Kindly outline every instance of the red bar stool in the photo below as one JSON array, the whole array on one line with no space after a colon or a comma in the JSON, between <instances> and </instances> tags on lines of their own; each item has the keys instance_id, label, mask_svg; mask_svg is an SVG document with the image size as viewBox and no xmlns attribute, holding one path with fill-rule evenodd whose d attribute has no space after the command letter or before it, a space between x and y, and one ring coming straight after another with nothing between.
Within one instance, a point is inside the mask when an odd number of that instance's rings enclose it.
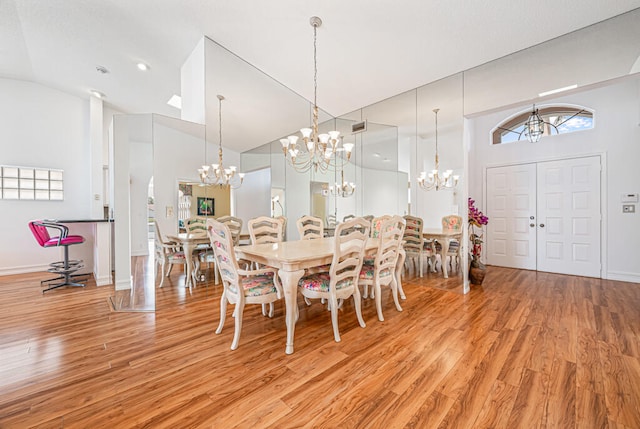
<instances>
[{"instance_id":1,"label":"red bar stool","mask_svg":"<svg viewBox=\"0 0 640 429\"><path fill-rule=\"evenodd\" d=\"M68 227L54 221L43 221L37 220L29 222L29 227L39 245L44 248L64 246L64 260L50 263L48 271L59 274L59 276L51 279L41 281L41 285L43 284L62 280L62 282L50 285L44 292L61 287L67 286L84 287L85 284L71 281L76 277L87 276L90 274L72 274L83 267L83 260L70 260L68 250L70 245L80 244L84 242L84 237L77 235L68 235ZM59 230L59 236L51 237L48 230L49 228ZM88 280L81 278L78 282Z\"/></svg>"}]
</instances>

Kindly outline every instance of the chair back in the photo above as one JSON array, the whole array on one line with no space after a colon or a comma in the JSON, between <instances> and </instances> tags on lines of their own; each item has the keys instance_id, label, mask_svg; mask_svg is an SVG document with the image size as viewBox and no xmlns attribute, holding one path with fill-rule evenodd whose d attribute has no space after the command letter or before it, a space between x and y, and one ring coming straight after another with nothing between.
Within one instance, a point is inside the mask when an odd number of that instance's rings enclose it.
<instances>
[{"instance_id":1,"label":"chair back","mask_svg":"<svg viewBox=\"0 0 640 429\"><path fill-rule=\"evenodd\" d=\"M247 224L252 244L283 242L283 220L278 218L273 218L265 216L261 216L256 218L249 220Z\"/></svg>"},{"instance_id":2,"label":"chair back","mask_svg":"<svg viewBox=\"0 0 640 429\"><path fill-rule=\"evenodd\" d=\"M442 226L443 230L458 231L462 230L462 217L457 215L448 215L441 218Z\"/></svg>"},{"instance_id":3,"label":"chair back","mask_svg":"<svg viewBox=\"0 0 640 429\"><path fill-rule=\"evenodd\" d=\"M206 234L206 218L200 217L193 218L189 218L184 221L185 227L187 233L196 235L201 234Z\"/></svg>"},{"instance_id":4,"label":"chair back","mask_svg":"<svg viewBox=\"0 0 640 429\"><path fill-rule=\"evenodd\" d=\"M351 214L347 215L346 214L343 218L343 222L346 222L347 221L355 218L355 215Z\"/></svg>"},{"instance_id":5,"label":"chair back","mask_svg":"<svg viewBox=\"0 0 640 429\"><path fill-rule=\"evenodd\" d=\"M406 220L396 214L395 216L388 216L384 221L381 226L380 232L378 237L380 241L378 247L374 263L375 270L378 274L384 270L388 270L392 273L394 272L405 231Z\"/></svg>"},{"instance_id":6,"label":"chair back","mask_svg":"<svg viewBox=\"0 0 640 429\"><path fill-rule=\"evenodd\" d=\"M239 218L232 216L222 216L218 218L217 217L217 221L226 225L229 229L232 235L234 247L239 245L240 236L243 224L243 220Z\"/></svg>"},{"instance_id":7,"label":"chair back","mask_svg":"<svg viewBox=\"0 0 640 429\"><path fill-rule=\"evenodd\" d=\"M34 221L30 221L28 225L33 235L40 246L44 247L45 245L51 238L47 229L39 220Z\"/></svg>"},{"instance_id":8,"label":"chair back","mask_svg":"<svg viewBox=\"0 0 640 429\"><path fill-rule=\"evenodd\" d=\"M372 238L377 238L379 237L382 226L383 223L391 218L391 215L382 215L384 216L377 217L372 219L371 224L371 228L370 233Z\"/></svg>"},{"instance_id":9,"label":"chair back","mask_svg":"<svg viewBox=\"0 0 640 429\"><path fill-rule=\"evenodd\" d=\"M364 258L365 245L369 235L369 226L367 226L367 221L362 218L355 218L339 224L336 228L333 257L330 269L330 280L329 291L335 291L338 283L349 282L352 286L356 288Z\"/></svg>"},{"instance_id":10,"label":"chair back","mask_svg":"<svg viewBox=\"0 0 640 429\"><path fill-rule=\"evenodd\" d=\"M215 257L217 266L221 276L226 293L232 293L240 298L244 296L244 293L238 293L243 290L239 286L238 264L236 258L233 243L233 236L228 226L214 219L209 218L206 222L206 228Z\"/></svg>"},{"instance_id":11,"label":"chair back","mask_svg":"<svg viewBox=\"0 0 640 429\"><path fill-rule=\"evenodd\" d=\"M337 223L337 220L335 215L331 214L326 217L326 224L328 228L335 228Z\"/></svg>"},{"instance_id":12,"label":"chair back","mask_svg":"<svg viewBox=\"0 0 640 429\"><path fill-rule=\"evenodd\" d=\"M323 238L324 234L324 226L323 222L321 218L308 215L305 215L298 219L296 223L299 234L301 240L315 239L319 238Z\"/></svg>"},{"instance_id":13,"label":"chair back","mask_svg":"<svg viewBox=\"0 0 640 429\"><path fill-rule=\"evenodd\" d=\"M276 219L278 219L282 220L282 240L280 241L285 241L286 239L286 235L287 219L285 216L281 215L282 216L277 216Z\"/></svg>"},{"instance_id":14,"label":"chair back","mask_svg":"<svg viewBox=\"0 0 640 429\"><path fill-rule=\"evenodd\" d=\"M405 215L404 217L406 224L403 237L404 242L403 247L407 253L421 253L423 246L423 221L421 218L409 215Z\"/></svg>"}]
</instances>

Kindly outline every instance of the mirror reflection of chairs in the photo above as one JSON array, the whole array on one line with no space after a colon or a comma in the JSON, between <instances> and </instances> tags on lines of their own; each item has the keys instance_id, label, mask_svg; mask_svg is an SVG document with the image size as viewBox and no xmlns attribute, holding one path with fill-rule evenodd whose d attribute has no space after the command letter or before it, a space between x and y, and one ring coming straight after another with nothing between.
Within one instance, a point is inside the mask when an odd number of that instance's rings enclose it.
<instances>
[{"instance_id":1,"label":"mirror reflection of chairs","mask_svg":"<svg viewBox=\"0 0 640 429\"><path fill-rule=\"evenodd\" d=\"M49 284L49 288L42 290L44 292L66 286L83 287L86 285L80 282L88 280L88 278L73 280L82 277L87 277L91 274L73 274L84 266L82 260L73 260L69 259L69 246L83 243L86 240L81 235L69 235L69 231L68 227L60 223L53 221L45 221L38 220L29 222L29 227L39 245L44 248L59 247L63 247L64 251L64 260L50 263L48 271L59 275L54 278L41 281L41 285ZM49 230L57 230L58 236L50 237ZM51 283L61 280L61 282L52 284Z\"/></svg>"},{"instance_id":2,"label":"mirror reflection of chairs","mask_svg":"<svg viewBox=\"0 0 640 429\"><path fill-rule=\"evenodd\" d=\"M180 244L172 241L165 240L162 235L157 221L154 221L155 229L154 245L155 249L156 272L160 267L160 282L158 287L163 287L165 277L169 277L174 265L186 265L185 255ZM194 270L193 276L198 270ZM168 266L165 271L167 264Z\"/></svg>"},{"instance_id":3,"label":"mirror reflection of chairs","mask_svg":"<svg viewBox=\"0 0 640 429\"><path fill-rule=\"evenodd\" d=\"M442 217L441 222L443 231L461 231L463 223L462 221L462 217L457 215L450 215ZM450 239L448 251L445 256L448 260L450 268L453 269L453 261L455 260L456 269L459 265L460 257L460 242L456 239ZM435 252L440 253L441 249L441 244L436 241L435 244ZM447 261L441 261L444 265Z\"/></svg>"},{"instance_id":4,"label":"mirror reflection of chairs","mask_svg":"<svg viewBox=\"0 0 640 429\"><path fill-rule=\"evenodd\" d=\"M298 219L296 222L297 229L301 240L305 240L323 238L324 236L324 224L322 219L318 217L306 215Z\"/></svg>"}]
</instances>

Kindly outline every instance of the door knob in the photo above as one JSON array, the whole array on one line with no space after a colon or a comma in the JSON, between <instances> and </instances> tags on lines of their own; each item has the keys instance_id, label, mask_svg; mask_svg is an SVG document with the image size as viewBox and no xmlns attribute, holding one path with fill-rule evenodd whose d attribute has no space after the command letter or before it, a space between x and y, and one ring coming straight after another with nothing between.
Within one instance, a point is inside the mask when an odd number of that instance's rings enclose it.
<instances>
[{"instance_id":1,"label":"door knob","mask_svg":"<svg viewBox=\"0 0 640 429\"><path fill-rule=\"evenodd\" d=\"M532 227L535 227L535 224L533 223L531 223L530 226L530 227L534 228Z\"/></svg>"},{"instance_id":2,"label":"door knob","mask_svg":"<svg viewBox=\"0 0 640 429\"><path fill-rule=\"evenodd\" d=\"M534 220L535 217L534 216L530 216L530 220Z\"/></svg>"},{"instance_id":3,"label":"door knob","mask_svg":"<svg viewBox=\"0 0 640 429\"><path fill-rule=\"evenodd\" d=\"M541 223L539 226L542 228L545 226L544 223Z\"/></svg>"}]
</instances>

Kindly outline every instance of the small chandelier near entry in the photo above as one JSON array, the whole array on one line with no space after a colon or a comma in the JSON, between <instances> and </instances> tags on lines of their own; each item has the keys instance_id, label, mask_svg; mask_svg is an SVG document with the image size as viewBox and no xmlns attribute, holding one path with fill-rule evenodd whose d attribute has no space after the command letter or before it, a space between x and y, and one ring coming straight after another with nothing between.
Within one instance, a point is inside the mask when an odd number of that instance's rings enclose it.
<instances>
[{"instance_id":1,"label":"small chandelier near entry","mask_svg":"<svg viewBox=\"0 0 640 429\"><path fill-rule=\"evenodd\" d=\"M439 190L456 187L459 179L459 175L452 175L453 171L451 170L446 170L443 172L439 172L438 141L438 125L437 118L439 109L434 109L435 117L435 169L428 173L422 171L417 179L418 184L420 188L426 191L434 190L438 191Z\"/></svg>"},{"instance_id":2,"label":"small chandelier near entry","mask_svg":"<svg viewBox=\"0 0 640 429\"><path fill-rule=\"evenodd\" d=\"M222 133L222 116L221 112L222 108L222 101L226 98L221 95L217 95L219 102L219 139L218 162L217 164L207 165L203 165L198 171L202 184L209 184L218 185L222 187L230 187L234 189L239 188L243 181L244 173L239 173L236 175L237 170L236 166L230 166L226 169L223 164ZM205 163L206 161L206 137L205 135Z\"/></svg>"},{"instance_id":3,"label":"small chandelier near entry","mask_svg":"<svg viewBox=\"0 0 640 429\"><path fill-rule=\"evenodd\" d=\"M544 133L544 127L545 123L539 114L538 110L534 103L533 109L531 114L527 120L524 125L524 133L528 140L530 142L534 143L539 141L541 137Z\"/></svg>"},{"instance_id":4,"label":"small chandelier near entry","mask_svg":"<svg viewBox=\"0 0 640 429\"><path fill-rule=\"evenodd\" d=\"M324 173L331 167L335 168L338 152L345 152L347 161L349 161L354 145L350 143L343 143L339 131L330 131L326 134L319 134L318 129L317 81L317 57L316 53L317 29L322 24L322 20L316 16L310 17L310 23L313 28L314 40L313 56L314 62L314 100L312 118L312 128L305 128L301 129L303 145L298 145L299 136L295 135L280 139L284 156L292 167L298 172L306 172L313 167L316 172L320 171Z\"/></svg>"}]
</instances>

